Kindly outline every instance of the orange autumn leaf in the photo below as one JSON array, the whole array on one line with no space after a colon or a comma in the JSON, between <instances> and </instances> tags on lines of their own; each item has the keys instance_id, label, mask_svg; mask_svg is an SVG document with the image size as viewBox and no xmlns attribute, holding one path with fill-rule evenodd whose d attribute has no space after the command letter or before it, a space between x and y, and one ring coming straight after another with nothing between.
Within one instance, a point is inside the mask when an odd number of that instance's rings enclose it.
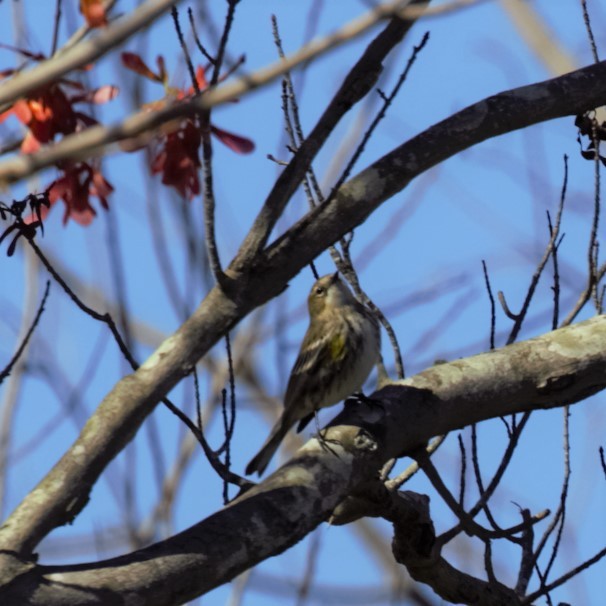
<instances>
[{"instance_id":1,"label":"orange autumn leaf","mask_svg":"<svg viewBox=\"0 0 606 606\"><path fill-rule=\"evenodd\" d=\"M102 0L80 0L80 11L84 16L90 28L106 26L108 22L105 8Z\"/></svg>"},{"instance_id":2,"label":"orange autumn leaf","mask_svg":"<svg viewBox=\"0 0 606 606\"><path fill-rule=\"evenodd\" d=\"M196 119L187 118L172 121L157 130L153 140L149 142L146 138L132 139L121 143L122 150L135 151L146 145L150 145L152 158L150 166L152 174L161 174L163 184L175 188L183 198L190 199L200 193L199 171L201 166L199 154L202 138L200 126ZM158 73L153 72L139 55L131 52L123 52L121 56L123 65L134 72L151 80L163 84L165 95L162 99L148 103L143 107L147 110L158 110L172 103L181 103L193 98L196 93L193 86L180 88L169 86L169 79L164 59L161 55L156 58ZM241 154L251 153L255 147L254 142L247 138L217 127L211 124L210 133L230 149ZM199 66L195 73L197 88L202 92L209 87L205 67Z\"/></svg>"},{"instance_id":3,"label":"orange autumn leaf","mask_svg":"<svg viewBox=\"0 0 606 606\"><path fill-rule=\"evenodd\" d=\"M141 58L139 55L131 52L122 52L121 57L123 65L138 74L160 83L164 83L165 73L163 58L158 57L158 65L160 70L160 74L154 73Z\"/></svg>"}]
</instances>

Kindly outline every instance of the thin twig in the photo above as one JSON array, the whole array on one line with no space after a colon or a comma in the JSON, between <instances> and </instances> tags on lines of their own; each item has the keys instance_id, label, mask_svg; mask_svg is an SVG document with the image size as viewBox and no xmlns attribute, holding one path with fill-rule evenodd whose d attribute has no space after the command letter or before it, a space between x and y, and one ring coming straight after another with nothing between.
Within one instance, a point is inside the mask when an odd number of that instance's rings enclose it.
<instances>
[{"instance_id":1,"label":"thin twig","mask_svg":"<svg viewBox=\"0 0 606 606\"><path fill-rule=\"evenodd\" d=\"M497 295L503 311L507 317L514 321L518 320L518 314L511 311L508 305L504 294L502 291L498 291Z\"/></svg>"},{"instance_id":2,"label":"thin twig","mask_svg":"<svg viewBox=\"0 0 606 606\"><path fill-rule=\"evenodd\" d=\"M180 410L171 402L165 398L162 401L168 409L180 419L190 430L194 435L200 444L206 456L214 470L221 478L230 483L243 488L251 487L254 484L249 480L235 474L226 468L209 445L204 435L192 421Z\"/></svg>"},{"instance_id":3,"label":"thin twig","mask_svg":"<svg viewBox=\"0 0 606 606\"><path fill-rule=\"evenodd\" d=\"M543 519L550 513L546 510L532 517L528 520L509 528L505 529L490 530L481 526L458 504L456 499L445 485L433 463L427 454L423 449L411 454L436 490L448 506L457 517L465 530L469 535L476 536L485 542L496 539L506 538L518 544L521 540L513 536L527 528L528 524L533 525Z\"/></svg>"},{"instance_id":4,"label":"thin twig","mask_svg":"<svg viewBox=\"0 0 606 606\"><path fill-rule=\"evenodd\" d=\"M224 444L225 450L225 468L230 469L231 459L230 446L231 442L229 434L229 421L227 413L227 391L224 387L221 392L221 407L225 438ZM224 480L223 485L223 497L224 505L229 502L229 486L228 482Z\"/></svg>"},{"instance_id":5,"label":"thin twig","mask_svg":"<svg viewBox=\"0 0 606 606\"><path fill-rule=\"evenodd\" d=\"M484 539L490 534L490 531L474 521L472 517L462 508L444 483L435 467L429 458L421 451L417 453L410 454L415 460L433 486L440 495L446 504L456 516L464 529L470 536L475 536Z\"/></svg>"},{"instance_id":6,"label":"thin twig","mask_svg":"<svg viewBox=\"0 0 606 606\"><path fill-rule=\"evenodd\" d=\"M223 444L216 452L220 455L224 451L229 452L229 446L235 427L236 407L235 376L233 359L231 345L231 340L228 332L225 337L226 354L228 365L228 372L230 399L230 411L228 420L226 402L224 402L223 409L225 439Z\"/></svg>"},{"instance_id":7,"label":"thin twig","mask_svg":"<svg viewBox=\"0 0 606 606\"><path fill-rule=\"evenodd\" d=\"M566 507L571 475L570 454L570 439L569 428L570 406L565 406L563 410L564 418L563 443L564 455L564 476L561 493L560 504L555 517L560 517L560 522L550 558L544 572L547 578L558 554L566 519Z\"/></svg>"},{"instance_id":8,"label":"thin twig","mask_svg":"<svg viewBox=\"0 0 606 606\"><path fill-rule=\"evenodd\" d=\"M596 132L597 124L594 117L591 127L591 136L593 147L595 151L593 158L594 162L594 206L593 215L587 254L588 266L588 272L587 283L585 288L579 297L575 305L562 323L562 326L567 326L574 320L589 300L593 297L596 304L596 309L599 310L601 305L597 291L598 285L606 271L606 263L598 268L598 252L599 244L597 240L597 236L600 214L600 168L599 139Z\"/></svg>"},{"instance_id":9,"label":"thin twig","mask_svg":"<svg viewBox=\"0 0 606 606\"><path fill-rule=\"evenodd\" d=\"M521 434L530 416L530 413L525 413L510 437L510 439L500 464L492 479L474 506L467 512L471 517L475 517L483 508L484 505L492 496L504 474L510 462L519 440ZM438 537L436 543L440 545L446 544L461 532L462 528L460 523Z\"/></svg>"},{"instance_id":10,"label":"thin twig","mask_svg":"<svg viewBox=\"0 0 606 606\"><path fill-rule=\"evenodd\" d=\"M196 414L197 426L200 432L203 433L203 425L201 409L199 382L197 368L194 367L193 373L194 385L194 391Z\"/></svg>"},{"instance_id":11,"label":"thin twig","mask_svg":"<svg viewBox=\"0 0 606 606\"><path fill-rule=\"evenodd\" d=\"M599 283L598 275L598 254L599 250L598 233L601 210L600 189L600 170L599 141L596 132L596 122L594 121L592 125L592 138L595 150L594 158L594 210L588 250L589 283L588 288L597 302L597 287ZM596 308L600 307L596 303Z\"/></svg>"},{"instance_id":12,"label":"thin twig","mask_svg":"<svg viewBox=\"0 0 606 606\"><path fill-rule=\"evenodd\" d=\"M212 150L210 116L210 109L200 111L197 117L201 136L203 187L203 208L205 232L205 239L209 263L214 277L218 283L222 283L224 276L221 264L216 240L215 225L215 216L216 202L214 192L212 164ZM176 32L185 58L193 88L198 97L201 92L189 52L186 45L180 25L178 12L175 6L172 6L171 13ZM217 82L220 63L218 59L213 68L213 76L210 86L214 86Z\"/></svg>"},{"instance_id":13,"label":"thin twig","mask_svg":"<svg viewBox=\"0 0 606 606\"><path fill-rule=\"evenodd\" d=\"M345 77L341 85L287 167L282 171L265 201L233 262L234 267L247 267L264 249L277 222L283 214L285 207L308 171L311 163L330 134L348 111L368 94L374 85L382 69L382 62L412 26L412 22L391 19L384 28L370 43ZM315 210L331 208L332 205L319 205ZM422 1L425 6L425 0L412 0L415 4ZM283 67L288 65L288 61L280 61Z\"/></svg>"},{"instance_id":14,"label":"thin twig","mask_svg":"<svg viewBox=\"0 0 606 606\"><path fill-rule=\"evenodd\" d=\"M555 561L560 544L565 522L566 514L566 507L571 475L569 421L570 411L569 406L565 406L563 410L564 415L563 430L564 472L559 506L551 523L545 531L538 544L534 556L534 563L538 563L539 558L549 538L557 527L557 532L556 537L548 563L544 571L544 584Z\"/></svg>"},{"instance_id":15,"label":"thin twig","mask_svg":"<svg viewBox=\"0 0 606 606\"><path fill-rule=\"evenodd\" d=\"M45 290L36 314L24 338L11 359L4 369L0 373L0 384L8 377L24 351L40 320L50 291L50 280L47 280Z\"/></svg>"},{"instance_id":16,"label":"thin twig","mask_svg":"<svg viewBox=\"0 0 606 606\"><path fill-rule=\"evenodd\" d=\"M212 146L210 132L210 117L209 112L203 112L200 116L200 125L202 136L202 168L203 178L202 182L203 188L203 205L206 246L209 264L213 275L216 281L220 284L224 281L224 276L219 255L215 231L215 214L216 202L214 192L212 165Z\"/></svg>"},{"instance_id":17,"label":"thin twig","mask_svg":"<svg viewBox=\"0 0 606 606\"><path fill-rule=\"evenodd\" d=\"M81 42L88 34L96 28L91 27L85 20L85 23L73 33L70 37L57 51L57 55L65 53L77 44ZM103 3L103 7L107 15L116 3L118 0L105 0Z\"/></svg>"},{"instance_id":18,"label":"thin twig","mask_svg":"<svg viewBox=\"0 0 606 606\"><path fill-rule=\"evenodd\" d=\"M406 482L412 478L419 470L419 465L416 461L411 464L400 474L394 478L384 483L388 490L397 490ZM426 448L427 455L430 456L443 444L448 434L444 434L433 439L431 443Z\"/></svg>"},{"instance_id":19,"label":"thin twig","mask_svg":"<svg viewBox=\"0 0 606 606\"><path fill-rule=\"evenodd\" d=\"M429 32L427 31L423 36L420 43L413 47L412 53L404 69L400 75L390 94L386 96L382 96L384 103L365 133L350 160L343 171L340 177L334 185L326 200L327 203L333 200L337 192L349 176L354 167L364 150L367 143L380 122L385 116L389 108L405 81L420 52L425 46L429 39Z\"/></svg>"},{"instance_id":20,"label":"thin twig","mask_svg":"<svg viewBox=\"0 0 606 606\"><path fill-rule=\"evenodd\" d=\"M56 0L54 21L52 41L50 54L51 58L55 53L57 49L59 29L62 12L62 0Z\"/></svg>"},{"instance_id":21,"label":"thin twig","mask_svg":"<svg viewBox=\"0 0 606 606\"><path fill-rule=\"evenodd\" d=\"M558 327L559 323L560 291L560 282L558 258L558 251L564 237L564 233L554 243L552 254L553 272L553 284L552 288L554 303L552 325L553 331ZM554 231L559 232L560 227L558 221L561 219L566 196L568 179L568 157L565 153L564 158L564 175L561 192L555 229L552 223L550 214L547 210L547 215L550 237L553 238Z\"/></svg>"},{"instance_id":22,"label":"thin twig","mask_svg":"<svg viewBox=\"0 0 606 606\"><path fill-rule=\"evenodd\" d=\"M213 72L210 83L210 87L215 86L219 81L220 70L221 70L225 54L229 37L233 23L235 14L235 9L240 0L227 0L228 9L226 15L223 29L217 52L216 59L213 65Z\"/></svg>"},{"instance_id":23,"label":"thin twig","mask_svg":"<svg viewBox=\"0 0 606 606\"><path fill-rule=\"evenodd\" d=\"M366 293L362 288L356 273L354 269L350 254L350 246L352 239L350 238L342 249L344 261L344 265L339 270L351 285L355 293L365 306L367 306L383 326L387 334L394 353L394 360L397 378L402 380L405 376L405 369L400 348L395 331L391 323L382 311Z\"/></svg>"},{"instance_id":24,"label":"thin twig","mask_svg":"<svg viewBox=\"0 0 606 606\"><path fill-rule=\"evenodd\" d=\"M526 527L522 534L520 541L520 545L522 549L522 554L515 591L517 595L522 596L526 593L527 589L532 573L534 566L533 548L534 534L534 527L530 523L531 515L529 510L520 508L522 516L523 523L526 523Z\"/></svg>"},{"instance_id":25,"label":"thin twig","mask_svg":"<svg viewBox=\"0 0 606 606\"><path fill-rule=\"evenodd\" d=\"M223 444L216 452L218 457L224 450L225 454L225 468L229 471L231 464L231 442L235 426L236 410L235 387L235 380L232 353L229 332L225 337L226 352L228 363L228 371L230 391L230 411L228 416L227 407L227 390L224 388L222 392L221 406L225 438ZM224 504L229 503L228 486L228 482L224 481L223 492Z\"/></svg>"},{"instance_id":26,"label":"thin twig","mask_svg":"<svg viewBox=\"0 0 606 606\"><path fill-rule=\"evenodd\" d=\"M200 116L202 140L202 157L204 216L205 232L209 263L215 280L220 284L225 280L219 256L215 230L215 212L216 202L214 192L212 164L212 146L210 132L210 109L202 112ZM236 6L239 0L227 0L228 7L224 25L217 53L209 86L212 89L217 85L225 54L230 32L233 24Z\"/></svg>"},{"instance_id":27,"label":"thin twig","mask_svg":"<svg viewBox=\"0 0 606 606\"><path fill-rule=\"evenodd\" d=\"M479 495L483 495L486 493L483 482L480 468L478 451L477 428L477 424L473 424L471 427L471 459ZM501 530L496 521L492 513L488 504L488 499L481 505L485 515L492 527L496 530Z\"/></svg>"},{"instance_id":28,"label":"thin twig","mask_svg":"<svg viewBox=\"0 0 606 606\"><path fill-rule=\"evenodd\" d=\"M195 42L199 50L204 57L213 65L215 64L215 60L205 48L202 44L198 35L193 14L192 7L187 8L190 25Z\"/></svg>"},{"instance_id":29,"label":"thin twig","mask_svg":"<svg viewBox=\"0 0 606 606\"><path fill-rule=\"evenodd\" d=\"M192 60L183 35L179 20L179 15L177 7L174 4L171 8L171 15L173 23L186 63L192 85L195 91L196 95L200 95L200 90Z\"/></svg>"},{"instance_id":30,"label":"thin twig","mask_svg":"<svg viewBox=\"0 0 606 606\"><path fill-rule=\"evenodd\" d=\"M101 314L86 305L71 289L63 279L56 271L33 239L28 239L27 241L47 270L68 296L77 307L92 318L106 324L110 330L122 354L134 369L138 368L138 365L128 349L114 321L109 313Z\"/></svg>"},{"instance_id":31,"label":"thin twig","mask_svg":"<svg viewBox=\"0 0 606 606\"><path fill-rule=\"evenodd\" d=\"M559 237L559 233L564 205L565 193L565 188L567 180L567 172L565 172L565 181L563 187L563 191L555 223L551 231L549 240L544 253L536 268L527 291L527 293L519 313L515 315L514 324L507 340L508 345L515 341L525 319L539 281L546 264L553 252ZM599 202L598 204L598 215L599 213Z\"/></svg>"},{"instance_id":32,"label":"thin twig","mask_svg":"<svg viewBox=\"0 0 606 606\"><path fill-rule=\"evenodd\" d=\"M466 466L467 462L465 446L462 437L460 433L457 435L459 447L461 460L460 483L458 504L459 502L460 507L464 509L464 501L466 485Z\"/></svg>"},{"instance_id":33,"label":"thin twig","mask_svg":"<svg viewBox=\"0 0 606 606\"><path fill-rule=\"evenodd\" d=\"M579 296L575 304L560 326L561 327L570 325L576 318L590 299L594 288L592 279L589 279L586 287L582 293ZM599 283L606 273L606 263L603 263L597 271L597 275L595 279Z\"/></svg>"},{"instance_id":34,"label":"thin twig","mask_svg":"<svg viewBox=\"0 0 606 606\"><path fill-rule=\"evenodd\" d=\"M542 596L565 583L570 579L591 566L596 563L606 555L606 548L603 548L591 558L568 572L549 584L541 588L535 592L529 595L524 599L523 604L530 604Z\"/></svg>"},{"instance_id":35,"label":"thin twig","mask_svg":"<svg viewBox=\"0 0 606 606\"><path fill-rule=\"evenodd\" d=\"M491 316L490 325L490 338L489 342L490 346L490 350L494 350L495 346L496 315L495 304L495 300L492 291L486 263L483 259L482 264L485 283L486 289L489 297L490 305L490 318Z\"/></svg>"},{"instance_id":36,"label":"thin twig","mask_svg":"<svg viewBox=\"0 0 606 606\"><path fill-rule=\"evenodd\" d=\"M498 581L494 572L492 561L492 545L490 540L485 540L484 543L485 548L484 551L484 568L486 572L488 581L493 584L497 584Z\"/></svg>"},{"instance_id":37,"label":"thin twig","mask_svg":"<svg viewBox=\"0 0 606 606\"><path fill-rule=\"evenodd\" d=\"M600 462L605 479L606 477L606 460L604 452L604 447L600 445L599 450L599 454Z\"/></svg>"},{"instance_id":38,"label":"thin twig","mask_svg":"<svg viewBox=\"0 0 606 606\"><path fill-rule=\"evenodd\" d=\"M558 257L558 249L564 237L564 233L555 244L554 247L552 256L553 272L553 284L551 288L553 295L552 330L557 329L559 322L560 292L560 281ZM551 236L553 233L553 227L549 211L546 211L549 231Z\"/></svg>"},{"instance_id":39,"label":"thin twig","mask_svg":"<svg viewBox=\"0 0 606 606\"><path fill-rule=\"evenodd\" d=\"M544 582L544 576L538 565L535 565L535 571L539 580L539 582L543 584ZM546 603L547 601L547 606L554 606L549 592L548 591L545 595Z\"/></svg>"},{"instance_id":40,"label":"thin twig","mask_svg":"<svg viewBox=\"0 0 606 606\"><path fill-rule=\"evenodd\" d=\"M586 0L581 0L581 4L583 16L584 23L586 28L588 38L590 45L591 50L595 63L599 63L599 59L595 39L593 33L590 19L588 11L587 6Z\"/></svg>"}]
</instances>

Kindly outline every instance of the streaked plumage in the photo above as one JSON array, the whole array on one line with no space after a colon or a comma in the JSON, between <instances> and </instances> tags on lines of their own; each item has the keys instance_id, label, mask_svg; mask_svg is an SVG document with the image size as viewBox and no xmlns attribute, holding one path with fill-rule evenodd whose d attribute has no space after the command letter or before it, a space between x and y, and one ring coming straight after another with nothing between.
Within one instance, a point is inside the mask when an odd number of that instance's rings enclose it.
<instances>
[{"instance_id":1,"label":"streaked plumage","mask_svg":"<svg viewBox=\"0 0 606 606\"><path fill-rule=\"evenodd\" d=\"M310 324L303 340L299 354L290 375L284 400L284 411L260 451L247 466L246 473L263 472L289 429L298 421L298 431L304 428L317 410L337 403L360 389L380 356L380 332L377 319L357 300L336 273L321 278L315 282L308 298Z\"/></svg>"}]
</instances>

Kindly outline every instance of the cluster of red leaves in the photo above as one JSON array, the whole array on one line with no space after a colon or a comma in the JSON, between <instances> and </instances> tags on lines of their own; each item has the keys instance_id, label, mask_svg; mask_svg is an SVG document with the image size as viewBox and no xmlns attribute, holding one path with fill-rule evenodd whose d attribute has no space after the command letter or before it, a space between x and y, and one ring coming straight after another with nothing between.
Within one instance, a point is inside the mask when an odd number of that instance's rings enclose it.
<instances>
[{"instance_id":1,"label":"cluster of red leaves","mask_svg":"<svg viewBox=\"0 0 606 606\"><path fill-rule=\"evenodd\" d=\"M80 0L80 11L85 18L89 27L94 28L106 26L108 22L107 21L106 9L102 0Z\"/></svg>"},{"instance_id":2,"label":"cluster of red leaves","mask_svg":"<svg viewBox=\"0 0 606 606\"><path fill-rule=\"evenodd\" d=\"M201 166L199 152L202 140L201 128L193 119L187 118L159 134L151 144L152 155L151 170L152 174L162 174L162 184L174 187L184 198L191 198L200 193L199 170ZM163 56L157 56L158 73L151 70L137 54L126 52L122 54L122 61L125 66L138 74L163 85L166 94L164 99L148 105L148 109L158 109L169 103L188 101L196 94L193 86L185 89L170 87ZM221 129L211 124L210 133L232 150L238 153L251 153L254 149L254 143L249 139ZM201 92L208 87L204 67L198 66L196 73L197 86Z\"/></svg>"},{"instance_id":3,"label":"cluster of red leaves","mask_svg":"<svg viewBox=\"0 0 606 606\"><path fill-rule=\"evenodd\" d=\"M27 127L27 131L20 148L23 153L33 153L39 150L42 145L53 141L58 134L65 135L75 133L97 123L94 118L76 109L73 105L83 102L97 104L104 103L114 98L119 90L114 86L104 86L94 90L87 90L78 82L64 79L57 83L52 83L32 92L25 98L17 100L9 109L0 114L0 124L10 115L15 115L19 121ZM65 93L68 88L75 90L73 94ZM5 76L8 70L1 73L0 77Z\"/></svg>"},{"instance_id":4,"label":"cluster of red leaves","mask_svg":"<svg viewBox=\"0 0 606 606\"><path fill-rule=\"evenodd\" d=\"M105 86L92 90L87 90L81 83L66 79L62 79L31 92L24 98L18 100L8 109L0 114L0 123L13 114L27 129L26 133L20 147L22 153L28 154L38 151L42 145L53 142L58 135L67 135L78 132L98 122L93 117L77 109L75 105L79 103L102 104L112 99L119 93L116 86ZM107 196L113 189L101 173L98 166L83 162L66 162L57 167L62 173L47 189L51 206L61 198L66 205L64 224L70 217L83 226L89 224L97 213L90 203L90 196L98 197L103 207L107 208ZM26 51L18 50L24 55L37 61L45 58L41 55L35 55ZM8 69L0 72L0 79L12 75L16 70ZM47 215L49 209L43 208L42 219Z\"/></svg>"},{"instance_id":5,"label":"cluster of red leaves","mask_svg":"<svg viewBox=\"0 0 606 606\"><path fill-rule=\"evenodd\" d=\"M102 207L107 210L109 208L107 198L114 190L113 186L105 179L99 168L86 162L75 162L67 161L62 164L63 175L54 181L48 189L48 197L51 209L56 201L62 199L66 206L63 218L64 225L71 218L82 226L88 225L96 215L96 211L90 203L90 196L97 197ZM43 207L41 213L43 219L47 212Z\"/></svg>"}]
</instances>

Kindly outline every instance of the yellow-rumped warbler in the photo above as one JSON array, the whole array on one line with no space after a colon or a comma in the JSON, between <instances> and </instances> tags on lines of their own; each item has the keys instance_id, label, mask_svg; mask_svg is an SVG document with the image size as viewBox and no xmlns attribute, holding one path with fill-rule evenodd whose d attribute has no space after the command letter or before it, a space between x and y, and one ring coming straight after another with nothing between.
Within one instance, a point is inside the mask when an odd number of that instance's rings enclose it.
<instances>
[{"instance_id":1,"label":"yellow-rumped warbler","mask_svg":"<svg viewBox=\"0 0 606 606\"><path fill-rule=\"evenodd\" d=\"M284 400L284 410L258 454L251 460L246 469L247 475L256 472L262 474L284 437L295 422L299 421L297 431L301 431L311 419L317 409L335 404L359 390L380 357L380 332L377 320L361 303L356 300L349 289L340 279L337 273L319 278L314 284L308 297L310 324L304 337L298 357L291 372Z\"/></svg>"}]
</instances>

